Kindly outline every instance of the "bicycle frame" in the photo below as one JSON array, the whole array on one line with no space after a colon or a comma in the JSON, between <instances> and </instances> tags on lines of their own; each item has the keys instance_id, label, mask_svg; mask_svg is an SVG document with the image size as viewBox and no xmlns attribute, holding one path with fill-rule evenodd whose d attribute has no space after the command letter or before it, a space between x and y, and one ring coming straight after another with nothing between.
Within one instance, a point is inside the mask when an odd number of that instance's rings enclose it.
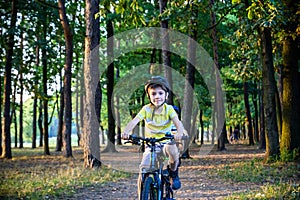
<instances>
[{"instance_id":1,"label":"bicycle frame","mask_svg":"<svg viewBox=\"0 0 300 200\"><path fill-rule=\"evenodd\" d=\"M133 136L132 135L130 139L132 144L140 144L140 140L141 141L150 148L151 155L150 156L150 166L151 167L142 169L142 187L140 192L142 193L145 181L146 181L147 177L151 177L153 179L152 186L154 188L156 188L157 194L157 199L159 200L163 199L164 190L165 188L166 198L173 198L173 191L170 186L169 176L169 172L164 177L163 170L164 164L159 154L156 153L156 144L164 140L170 140L174 139L173 135L169 134L166 134L166 136L162 138L158 139L154 138L144 138Z\"/></svg>"}]
</instances>

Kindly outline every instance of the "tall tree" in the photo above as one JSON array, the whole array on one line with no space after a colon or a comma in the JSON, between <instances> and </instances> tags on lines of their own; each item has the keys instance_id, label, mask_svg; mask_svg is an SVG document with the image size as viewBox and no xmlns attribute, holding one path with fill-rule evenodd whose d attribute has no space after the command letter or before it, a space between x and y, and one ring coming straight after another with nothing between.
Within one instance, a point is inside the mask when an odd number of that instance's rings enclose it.
<instances>
[{"instance_id":1,"label":"tall tree","mask_svg":"<svg viewBox=\"0 0 300 200\"><path fill-rule=\"evenodd\" d=\"M191 123L193 115L193 101L194 101L193 97L195 78L195 67L190 63L196 63L196 49L195 42L197 38L197 24L195 20L197 15L197 6L192 3L190 6L191 10L191 17L188 24L189 30L187 60L186 70L185 77L184 100L184 102L182 112L182 119L183 125L185 129L188 133L189 135L194 137L195 134L191 132L192 130L192 125ZM182 156L185 158L190 158L189 151L188 147ZM193 139L195 138L191 138L189 139Z\"/></svg>"},{"instance_id":2,"label":"tall tree","mask_svg":"<svg viewBox=\"0 0 300 200\"><path fill-rule=\"evenodd\" d=\"M161 21L161 28L162 50L162 63L165 67L164 71L165 75L166 78L170 85L171 89L171 91L169 95L167 100L169 104L173 104L172 84L171 57L170 50L169 52L170 45L168 29L168 20L163 17ZM160 15L164 16L163 14L167 6L168 0L159 0Z\"/></svg>"},{"instance_id":3,"label":"tall tree","mask_svg":"<svg viewBox=\"0 0 300 200\"><path fill-rule=\"evenodd\" d=\"M99 47L98 47L100 40L100 29L99 18L95 18L95 14L99 12L99 0L86 0L85 16L86 26L85 43L84 78L85 92L84 111L83 137L84 153L84 166L92 168L101 166L100 157L99 127L99 123L96 116L95 109L95 93L98 81L99 81L99 71L98 67L99 63Z\"/></svg>"},{"instance_id":4,"label":"tall tree","mask_svg":"<svg viewBox=\"0 0 300 200\"><path fill-rule=\"evenodd\" d=\"M106 23L107 31L107 47L108 65L106 74L107 82L107 97L108 127L108 140L107 145L104 151L106 152L108 151L112 152L116 151L115 146L115 136L116 134L115 129L116 125L115 125L113 100L114 101L113 97L114 79L115 79L114 72L114 64L113 60L114 56L114 42L111 38L114 34L114 30L113 23L111 19L107 19Z\"/></svg>"},{"instance_id":5,"label":"tall tree","mask_svg":"<svg viewBox=\"0 0 300 200\"><path fill-rule=\"evenodd\" d=\"M299 87L300 83L299 60L299 42L300 44L299 27L300 22L299 15L299 1L281 0L284 5L284 15L287 19L287 21L282 28L284 33L282 54L283 60L283 85L282 120L282 134L280 146L281 154L283 155L287 152L291 152L295 150L300 150L300 103L300 92ZM300 154L297 155L300 157Z\"/></svg>"},{"instance_id":6,"label":"tall tree","mask_svg":"<svg viewBox=\"0 0 300 200\"><path fill-rule=\"evenodd\" d=\"M11 9L10 33L8 37L8 41L6 55L5 71L4 82L4 109L2 129L3 129L2 134L2 155L1 157L10 159L12 158L10 132L11 117L10 114L10 104L11 84L12 59L14 44L14 31L16 26L17 16L17 5L18 1L16 0L12 0Z\"/></svg>"},{"instance_id":7,"label":"tall tree","mask_svg":"<svg viewBox=\"0 0 300 200\"><path fill-rule=\"evenodd\" d=\"M24 72L23 53L21 53L21 61L19 71L19 79L20 89L20 93L19 116L19 148L23 148L23 100L24 86L23 81L24 83L23 76ZM23 50L24 46L24 32L22 28L20 36L21 38L20 45L20 49ZM24 21L24 13L22 13L22 21Z\"/></svg>"},{"instance_id":8,"label":"tall tree","mask_svg":"<svg viewBox=\"0 0 300 200\"><path fill-rule=\"evenodd\" d=\"M213 9L215 2L214 0L210 0L209 4L211 9L211 22L212 26L211 34L213 42L213 57L214 63L216 67L214 68L220 70L218 50L218 39L216 25L216 15L214 10ZM224 105L222 103L220 91L217 88L215 95L215 97L216 113L213 114L215 115L221 116L225 115L224 109ZM218 135L218 150L220 151L225 150L226 132L226 126L225 121L222 127L221 133L214 133ZM217 72L215 72L216 80L216 88L221 84L217 81L221 80L220 79ZM216 127L220 126L216 120L214 130L217 130ZM215 117L215 120L219 119L219 117Z\"/></svg>"},{"instance_id":9,"label":"tall tree","mask_svg":"<svg viewBox=\"0 0 300 200\"><path fill-rule=\"evenodd\" d=\"M247 15L251 22L256 24L252 28L252 30L257 30L260 38L260 45L262 69L262 80L263 100L262 100L264 112L264 128L266 139L266 150L265 159L268 160L273 157L277 156L279 153L279 140L277 123L275 98L276 92L276 84L275 80L273 58L272 49L272 37L271 35L272 29L268 22L273 20L271 16L276 13L269 13L272 11L271 6L269 1L265 2L266 1L253 2L250 4L248 0L246 0L244 6L248 13ZM247 60L251 60L251 58L246 56ZM243 21L247 22L245 17Z\"/></svg>"},{"instance_id":10,"label":"tall tree","mask_svg":"<svg viewBox=\"0 0 300 200\"><path fill-rule=\"evenodd\" d=\"M43 101L41 98L39 101L38 110L39 114L38 119L38 126L40 134L39 143L39 147L42 147L43 145L44 132L43 131Z\"/></svg>"},{"instance_id":11,"label":"tall tree","mask_svg":"<svg viewBox=\"0 0 300 200\"><path fill-rule=\"evenodd\" d=\"M243 83L244 89L244 97L245 109L247 122L246 126L247 124L248 133L249 145L254 145L253 131L252 128L252 120L250 106L249 99L249 95L248 82L244 81L244 85Z\"/></svg>"},{"instance_id":12,"label":"tall tree","mask_svg":"<svg viewBox=\"0 0 300 200\"><path fill-rule=\"evenodd\" d=\"M263 81L263 89L264 93L263 95L264 113L265 123L264 125L266 137L266 150L265 159L268 160L273 157L279 155L279 138L277 125L276 108L275 97L276 91L276 84L274 75L274 71L272 51L272 41L271 32L270 28L266 27L260 27L261 33L260 32L261 37L262 62L263 76L264 74Z\"/></svg>"},{"instance_id":13,"label":"tall tree","mask_svg":"<svg viewBox=\"0 0 300 200\"><path fill-rule=\"evenodd\" d=\"M117 126L117 144L120 145L122 144L121 135L121 122L120 113L118 108L120 103L120 97L117 96L115 102L116 100L116 107L117 107L115 111ZM118 66L117 65L116 74L116 80L117 82L120 78L120 70Z\"/></svg>"},{"instance_id":14,"label":"tall tree","mask_svg":"<svg viewBox=\"0 0 300 200\"><path fill-rule=\"evenodd\" d=\"M63 141L63 126L64 112L65 104L64 91L64 87L61 87L60 96L60 104L58 116L58 127L57 134L56 147L56 151L62 151Z\"/></svg>"},{"instance_id":15,"label":"tall tree","mask_svg":"<svg viewBox=\"0 0 300 200\"><path fill-rule=\"evenodd\" d=\"M42 47L42 74L43 94L43 127L44 155L50 155L49 147L49 143L48 122L48 96L47 92L48 90L47 86L48 78L48 65L47 52L46 45ZM47 12L44 13L43 30L43 42L46 44L47 39L48 25L46 20L48 17L48 16Z\"/></svg>"},{"instance_id":16,"label":"tall tree","mask_svg":"<svg viewBox=\"0 0 300 200\"><path fill-rule=\"evenodd\" d=\"M34 79L33 83L34 85L33 94L34 92L33 101L33 110L32 129L32 148L36 148L37 130L37 124L38 118L37 120L38 108L38 91L37 86L39 81L38 72L38 67L40 64L40 45L36 44L35 49L35 64L36 68L34 72L33 71ZM36 27L36 32L35 36L37 41L41 40L40 39L40 32L39 32L41 28L40 24L40 20L37 20ZM42 136L42 132L40 132L41 134Z\"/></svg>"},{"instance_id":17,"label":"tall tree","mask_svg":"<svg viewBox=\"0 0 300 200\"><path fill-rule=\"evenodd\" d=\"M65 73L64 76L64 103L65 107L64 112L64 117L63 136L63 140L65 155L67 157L72 157L71 135L72 131L72 107L71 86L71 82L72 74L71 70L72 66L73 44L73 33L69 24L69 22L66 14L65 1L63 0L58 0L59 12L61 22L64 32L66 52L66 62L64 68Z\"/></svg>"}]
</instances>

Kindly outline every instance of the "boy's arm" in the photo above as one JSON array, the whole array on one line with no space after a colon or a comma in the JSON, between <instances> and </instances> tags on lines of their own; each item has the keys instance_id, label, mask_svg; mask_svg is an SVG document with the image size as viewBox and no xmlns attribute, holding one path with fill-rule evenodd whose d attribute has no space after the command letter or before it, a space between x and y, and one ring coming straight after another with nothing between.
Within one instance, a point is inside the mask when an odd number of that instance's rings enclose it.
<instances>
[{"instance_id":1,"label":"boy's arm","mask_svg":"<svg viewBox=\"0 0 300 200\"><path fill-rule=\"evenodd\" d=\"M122 138L124 139L128 139L129 138L129 134L140 121L141 120L137 117L136 117L130 121L125 128L122 134Z\"/></svg>"},{"instance_id":2,"label":"boy's arm","mask_svg":"<svg viewBox=\"0 0 300 200\"><path fill-rule=\"evenodd\" d=\"M182 137L184 132L184 128L182 123L179 119L178 116L176 116L172 118L173 123L176 127L177 128L177 132L174 136L175 140L181 140Z\"/></svg>"}]
</instances>

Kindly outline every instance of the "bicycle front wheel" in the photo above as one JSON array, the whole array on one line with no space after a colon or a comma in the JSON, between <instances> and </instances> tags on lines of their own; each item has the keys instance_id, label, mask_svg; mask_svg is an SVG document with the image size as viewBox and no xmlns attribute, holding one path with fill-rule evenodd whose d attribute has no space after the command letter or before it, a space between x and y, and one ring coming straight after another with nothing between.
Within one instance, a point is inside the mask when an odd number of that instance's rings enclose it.
<instances>
[{"instance_id":1,"label":"bicycle front wheel","mask_svg":"<svg viewBox=\"0 0 300 200\"><path fill-rule=\"evenodd\" d=\"M155 182L153 177L150 176L146 178L143 186L142 195L142 200L158 200L158 189L159 188L155 187Z\"/></svg>"}]
</instances>

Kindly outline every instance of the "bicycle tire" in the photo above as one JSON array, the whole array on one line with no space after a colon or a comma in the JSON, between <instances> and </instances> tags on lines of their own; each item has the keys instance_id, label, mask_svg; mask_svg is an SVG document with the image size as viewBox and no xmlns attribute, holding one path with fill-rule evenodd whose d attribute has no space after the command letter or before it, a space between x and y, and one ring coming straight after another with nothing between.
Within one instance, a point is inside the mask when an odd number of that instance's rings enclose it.
<instances>
[{"instance_id":1,"label":"bicycle tire","mask_svg":"<svg viewBox=\"0 0 300 200\"><path fill-rule=\"evenodd\" d=\"M154 181L153 177L150 176L146 178L144 183L143 186L142 195L142 199L140 200L158 200L158 188L154 188Z\"/></svg>"}]
</instances>

